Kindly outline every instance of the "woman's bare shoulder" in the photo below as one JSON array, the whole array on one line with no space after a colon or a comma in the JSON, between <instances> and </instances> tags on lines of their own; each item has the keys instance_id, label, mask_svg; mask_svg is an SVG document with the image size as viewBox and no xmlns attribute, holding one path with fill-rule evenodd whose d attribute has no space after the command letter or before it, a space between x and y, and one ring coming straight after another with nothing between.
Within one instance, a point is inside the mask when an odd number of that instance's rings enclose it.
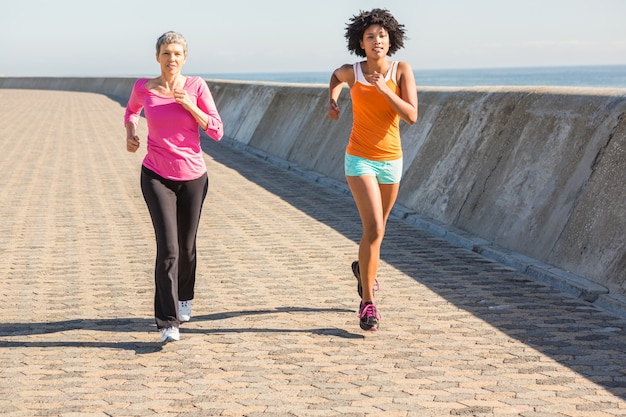
<instances>
[{"instance_id":1,"label":"woman's bare shoulder","mask_svg":"<svg viewBox=\"0 0 626 417\"><path fill-rule=\"evenodd\" d=\"M342 65L334 71L336 76L340 81L350 83L354 81L354 72L353 65L355 64L349 64L347 63Z\"/></svg>"}]
</instances>

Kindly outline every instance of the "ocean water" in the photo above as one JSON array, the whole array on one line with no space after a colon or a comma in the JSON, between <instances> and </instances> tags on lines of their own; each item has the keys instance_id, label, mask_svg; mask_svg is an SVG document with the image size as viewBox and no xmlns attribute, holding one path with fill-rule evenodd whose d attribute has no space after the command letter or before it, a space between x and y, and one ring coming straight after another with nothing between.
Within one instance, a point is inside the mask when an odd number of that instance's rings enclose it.
<instances>
[{"instance_id":1,"label":"ocean water","mask_svg":"<svg viewBox=\"0 0 626 417\"><path fill-rule=\"evenodd\" d=\"M418 70L414 71L417 86L449 86L456 87L479 86L523 86L527 85L542 86L593 87L626 88L626 65L616 65L614 66L587 66L553 67L506 68L488 69L462 69ZM214 79L312 84L328 84L331 72L285 72L281 73L218 73L196 74L209 79Z\"/></svg>"}]
</instances>

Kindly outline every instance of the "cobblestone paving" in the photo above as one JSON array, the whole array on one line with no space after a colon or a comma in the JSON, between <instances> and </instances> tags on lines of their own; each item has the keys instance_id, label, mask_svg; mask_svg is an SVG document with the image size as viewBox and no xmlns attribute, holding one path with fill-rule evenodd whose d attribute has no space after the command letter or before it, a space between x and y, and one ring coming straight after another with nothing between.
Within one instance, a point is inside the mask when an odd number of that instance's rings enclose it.
<instances>
[{"instance_id":1,"label":"cobblestone paving","mask_svg":"<svg viewBox=\"0 0 626 417\"><path fill-rule=\"evenodd\" d=\"M0 409L5 416L474 416L626 416L626 321L474 253L458 247L392 217L383 247L378 303L382 314L381 331L367 334L358 328L356 282L350 270L360 232L357 213L350 197L220 143L205 142L211 187L198 234L199 270L192 321L183 325L179 342L160 346L153 316L154 233L139 188L140 154L126 153L121 104L104 96L86 93L26 90L0 90L0 168L2 197L0 204L0 277L5 281L0 293Z\"/></svg>"}]
</instances>

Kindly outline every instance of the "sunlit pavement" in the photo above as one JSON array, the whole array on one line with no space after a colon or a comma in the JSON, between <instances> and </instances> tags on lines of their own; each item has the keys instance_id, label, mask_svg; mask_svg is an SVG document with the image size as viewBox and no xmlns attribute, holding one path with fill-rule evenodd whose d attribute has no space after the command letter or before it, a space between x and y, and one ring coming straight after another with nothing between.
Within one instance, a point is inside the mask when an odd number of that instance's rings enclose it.
<instances>
[{"instance_id":1,"label":"sunlit pavement","mask_svg":"<svg viewBox=\"0 0 626 417\"><path fill-rule=\"evenodd\" d=\"M210 185L198 236L198 279L191 321L181 326L181 341L160 345L153 317L153 285L154 241L152 227L138 184L142 153L126 153L121 104L100 94L0 89L0 172L2 196L0 203L0 274L4 283L0 292L0 409L5 416L334 416L626 416L626 321L395 218L390 220L383 248L377 303L382 315L380 332L362 332L357 321L358 296L350 265L355 258L361 228L352 197L220 143L205 143Z\"/></svg>"}]
</instances>

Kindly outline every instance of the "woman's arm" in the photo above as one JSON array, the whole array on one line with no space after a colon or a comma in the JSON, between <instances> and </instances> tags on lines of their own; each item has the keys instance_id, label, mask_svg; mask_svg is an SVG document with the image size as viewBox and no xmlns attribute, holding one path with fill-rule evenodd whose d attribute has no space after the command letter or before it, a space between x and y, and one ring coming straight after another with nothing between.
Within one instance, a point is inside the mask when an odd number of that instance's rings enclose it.
<instances>
[{"instance_id":1,"label":"woman's arm","mask_svg":"<svg viewBox=\"0 0 626 417\"><path fill-rule=\"evenodd\" d=\"M140 138L136 134L136 127L134 123L129 121L130 122L125 123L126 132L126 136L127 150L133 153L137 151L140 145Z\"/></svg>"},{"instance_id":2,"label":"woman's arm","mask_svg":"<svg viewBox=\"0 0 626 417\"><path fill-rule=\"evenodd\" d=\"M417 121L418 115L418 106L417 89L413 72L411 66L405 62L398 62L397 77L400 95L398 95L392 92L386 85L382 76L378 77L375 84L378 89L388 100L394 108L402 120L411 125Z\"/></svg>"},{"instance_id":3,"label":"woman's arm","mask_svg":"<svg viewBox=\"0 0 626 417\"><path fill-rule=\"evenodd\" d=\"M124 119L124 123L126 131L126 138L127 150L130 152L136 152L140 145L140 140L136 133L136 128L143 106L142 102L139 96L140 86L144 80L138 80L134 85L128 102L125 110Z\"/></svg>"},{"instance_id":4,"label":"woman's arm","mask_svg":"<svg viewBox=\"0 0 626 417\"><path fill-rule=\"evenodd\" d=\"M338 120L340 113L340 109L337 103L345 82L346 83L351 86L354 82L354 73L350 64L344 64L333 72L329 82L329 102L328 117L334 120Z\"/></svg>"},{"instance_id":5,"label":"woman's arm","mask_svg":"<svg viewBox=\"0 0 626 417\"><path fill-rule=\"evenodd\" d=\"M182 89L174 91L174 97L194 118L202 130L206 132L210 137L217 141L222 138L224 133L223 128L223 124L210 91L204 80L200 80L201 83L199 89L197 103L192 101L186 91Z\"/></svg>"}]
</instances>

